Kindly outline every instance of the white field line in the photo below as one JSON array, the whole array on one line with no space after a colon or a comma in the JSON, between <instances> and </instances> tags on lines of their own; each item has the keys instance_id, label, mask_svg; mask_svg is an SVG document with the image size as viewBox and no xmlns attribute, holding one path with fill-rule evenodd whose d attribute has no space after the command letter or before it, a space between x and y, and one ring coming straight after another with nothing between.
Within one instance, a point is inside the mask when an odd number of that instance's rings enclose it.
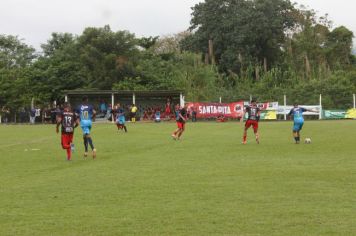
<instances>
[{"instance_id":1,"label":"white field line","mask_svg":"<svg viewBox=\"0 0 356 236\"><path fill-rule=\"evenodd\" d=\"M23 141L9 144L1 145L0 144L0 149L16 146L21 145L28 145L37 143L41 143L41 142L55 138L57 139L58 138L57 134L56 134L52 136L48 136L36 139L31 139L31 141ZM99 130L103 128L103 126L99 127L101 128L97 127L96 126L95 130Z\"/></svg>"},{"instance_id":2,"label":"white field line","mask_svg":"<svg viewBox=\"0 0 356 236\"><path fill-rule=\"evenodd\" d=\"M16 146L21 145L27 145L31 144L40 143L46 140L48 140L54 137L52 136L47 136L49 137L44 137L37 139L31 139L31 141L26 141L13 143L4 145L0 145L0 149Z\"/></svg>"}]
</instances>

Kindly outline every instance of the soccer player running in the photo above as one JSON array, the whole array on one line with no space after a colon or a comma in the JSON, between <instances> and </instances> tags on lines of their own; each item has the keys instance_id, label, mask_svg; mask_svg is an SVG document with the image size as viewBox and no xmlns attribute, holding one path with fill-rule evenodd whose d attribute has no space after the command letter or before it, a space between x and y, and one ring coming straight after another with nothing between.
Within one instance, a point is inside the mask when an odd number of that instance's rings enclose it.
<instances>
[{"instance_id":1,"label":"soccer player running","mask_svg":"<svg viewBox=\"0 0 356 236\"><path fill-rule=\"evenodd\" d=\"M92 137L91 139L90 133L92 126L92 120L95 119L96 113L96 112L93 107L93 106L88 104L88 97L84 96L82 100L82 104L78 107L77 112L80 118L80 125L82 129L83 133L83 137L85 150L84 157L85 159L88 155L88 146L89 144L92 150L92 156L94 160L96 157L96 150L93 144Z\"/></svg>"},{"instance_id":2,"label":"soccer player running","mask_svg":"<svg viewBox=\"0 0 356 236\"><path fill-rule=\"evenodd\" d=\"M67 154L67 160L70 161L71 159L72 149L74 148L73 139L74 130L79 124L79 120L76 115L71 109L71 107L69 103L65 103L64 106L64 110L57 115L57 119L56 132L59 133L59 126L61 126L61 140L62 148L66 150Z\"/></svg>"},{"instance_id":3,"label":"soccer player running","mask_svg":"<svg viewBox=\"0 0 356 236\"><path fill-rule=\"evenodd\" d=\"M185 130L185 125L187 118L187 104L186 104L178 111L177 115L178 115L176 119L177 120L177 124L178 128L177 131L173 137L176 140L180 140L180 138Z\"/></svg>"},{"instance_id":4,"label":"soccer player running","mask_svg":"<svg viewBox=\"0 0 356 236\"><path fill-rule=\"evenodd\" d=\"M289 113L288 116L293 116L294 123L293 128L293 136L295 140L295 144L299 144L300 142L300 132L302 129L304 124L304 120L303 113L308 111L311 112L318 112L316 111L307 109L300 107L299 107L298 103L295 103L294 106Z\"/></svg>"},{"instance_id":5,"label":"soccer player running","mask_svg":"<svg viewBox=\"0 0 356 236\"><path fill-rule=\"evenodd\" d=\"M178 103L175 107L175 111L174 111L177 127L177 128L173 133L171 136L172 136L174 140L175 139L177 138L176 134L177 135L180 129L179 126L179 120L180 106Z\"/></svg>"},{"instance_id":6,"label":"soccer player running","mask_svg":"<svg viewBox=\"0 0 356 236\"><path fill-rule=\"evenodd\" d=\"M118 103L115 110L116 119L116 123L118 130L122 130L122 129L126 132L127 132L127 128L125 124L126 120L125 119L125 114L124 110L121 106L120 103Z\"/></svg>"},{"instance_id":7,"label":"soccer player running","mask_svg":"<svg viewBox=\"0 0 356 236\"><path fill-rule=\"evenodd\" d=\"M258 121L259 123L260 115L260 110L257 106L256 100L252 100L250 105L246 106L243 113L241 120L242 123L246 113L248 114L248 116L244 129L242 145L247 143L247 130L252 126L254 131L255 137L257 144L259 144Z\"/></svg>"}]
</instances>

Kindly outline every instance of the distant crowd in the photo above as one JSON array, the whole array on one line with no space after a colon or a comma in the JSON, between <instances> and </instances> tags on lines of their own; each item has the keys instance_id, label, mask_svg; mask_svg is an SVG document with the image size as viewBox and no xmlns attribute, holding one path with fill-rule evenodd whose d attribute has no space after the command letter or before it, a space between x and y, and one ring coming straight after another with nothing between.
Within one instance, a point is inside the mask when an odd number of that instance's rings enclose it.
<instances>
[{"instance_id":1,"label":"distant crowd","mask_svg":"<svg viewBox=\"0 0 356 236\"><path fill-rule=\"evenodd\" d=\"M64 109L61 105L55 105L51 106L35 106L31 108L22 107L15 111L12 110L7 107L3 106L0 111L1 123L28 123L33 124L37 123L50 124L55 124L57 115ZM135 105L137 104L125 104L121 103L121 106L124 111L125 120L150 121L165 121L174 120L176 116L177 104L173 104L169 98L165 103ZM112 121L113 113L115 107L101 99L94 108L97 112L96 119L108 120ZM192 121L196 121L196 112L192 109L188 109L187 114L188 119L192 119Z\"/></svg>"},{"instance_id":2,"label":"distant crowd","mask_svg":"<svg viewBox=\"0 0 356 236\"><path fill-rule=\"evenodd\" d=\"M61 111L61 107L58 105L52 107L50 106L42 108L38 106L34 106L33 108L29 108L21 107L18 111L14 111L5 106L1 109L0 113L1 119L1 123L14 123L12 122L21 123L28 123L32 124L39 123L56 124L56 118L57 114Z\"/></svg>"}]
</instances>

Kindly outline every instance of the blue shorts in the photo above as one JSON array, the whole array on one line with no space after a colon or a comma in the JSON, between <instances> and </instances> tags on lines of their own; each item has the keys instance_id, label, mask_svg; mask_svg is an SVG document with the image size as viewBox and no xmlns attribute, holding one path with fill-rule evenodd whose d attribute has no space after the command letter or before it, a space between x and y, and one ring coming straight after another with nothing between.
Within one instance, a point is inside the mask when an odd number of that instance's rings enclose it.
<instances>
[{"instance_id":1,"label":"blue shorts","mask_svg":"<svg viewBox=\"0 0 356 236\"><path fill-rule=\"evenodd\" d=\"M293 130L294 132L298 132L301 131L304 124L304 122L294 122Z\"/></svg>"},{"instance_id":2,"label":"blue shorts","mask_svg":"<svg viewBox=\"0 0 356 236\"><path fill-rule=\"evenodd\" d=\"M88 120L81 120L80 123L80 125L82 129L84 135L86 135L90 134L91 126L92 128L92 121Z\"/></svg>"},{"instance_id":3,"label":"blue shorts","mask_svg":"<svg viewBox=\"0 0 356 236\"><path fill-rule=\"evenodd\" d=\"M116 121L116 123L121 125L125 125L125 121L126 123L125 118L126 117L119 117Z\"/></svg>"}]
</instances>

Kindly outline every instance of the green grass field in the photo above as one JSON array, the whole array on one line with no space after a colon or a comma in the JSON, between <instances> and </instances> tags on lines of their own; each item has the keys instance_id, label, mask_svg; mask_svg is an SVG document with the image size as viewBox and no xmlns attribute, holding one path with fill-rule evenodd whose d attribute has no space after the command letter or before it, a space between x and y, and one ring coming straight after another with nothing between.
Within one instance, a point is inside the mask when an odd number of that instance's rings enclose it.
<instances>
[{"instance_id":1,"label":"green grass field","mask_svg":"<svg viewBox=\"0 0 356 236\"><path fill-rule=\"evenodd\" d=\"M291 136L291 122L260 123L261 145L256 145L249 130L249 143L245 146L241 145L242 125L237 123L189 123L182 141L173 141L170 136L175 127L175 123L149 124L128 124L129 133L118 133L112 124L94 124L92 135L98 152L97 160L82 160L83 149L81 133L78 129L75 136L76 151L71 162L65 161L65 153L60 146L60 137L55 132L55 126L24 126L16 125L0 126L0 235L179 235L356 235L356 122L351 121L309 122L305 124L302 137L312 137L312 145L294 145Z\"/></svg>"}]
</instances>

